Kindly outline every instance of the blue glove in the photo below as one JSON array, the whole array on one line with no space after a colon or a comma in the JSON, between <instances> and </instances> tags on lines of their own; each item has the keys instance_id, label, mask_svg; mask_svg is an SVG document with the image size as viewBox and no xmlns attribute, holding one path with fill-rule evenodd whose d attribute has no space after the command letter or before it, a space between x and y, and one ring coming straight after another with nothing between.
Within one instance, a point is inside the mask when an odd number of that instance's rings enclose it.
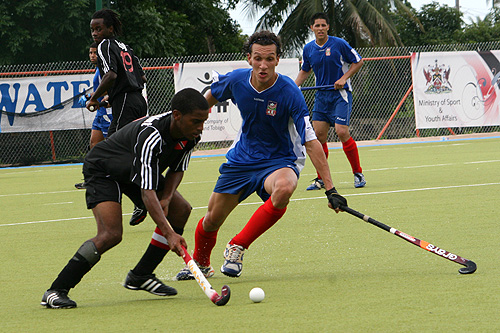
<instances>
[{"instance_id":1,"label":"blue glove","mask_svg":"<svg viewBox=\"0 0 500 333\"><path fill-rule=\"evenodd\" d=\"M78 103L81 107L86 107L87 97L86 95L83 95L79 98Z\"/></svg>"}]
</instances>

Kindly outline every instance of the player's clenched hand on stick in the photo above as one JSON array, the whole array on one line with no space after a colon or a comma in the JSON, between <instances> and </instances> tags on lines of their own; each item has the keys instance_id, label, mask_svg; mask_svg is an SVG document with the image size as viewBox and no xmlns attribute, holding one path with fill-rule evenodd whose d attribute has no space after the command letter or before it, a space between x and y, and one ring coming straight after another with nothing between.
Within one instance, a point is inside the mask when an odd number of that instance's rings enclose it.
<instances>
[{"instance_id":1,"label":"player's clenched hand on stick","mask_svg":"<svg viewBox=\"0 0 500 333\"><path fill-rule=\"evenodd\" d=\"M179 256L184 258L185 254L182 248L187 248L187 244L184 238L178 234L173 231L170 235L166 236L169 245L171 250Z\"/></svg>"},{"instance_id":2,"label":"player's clenched hand on stick","mask_svg":"<svg viewBox=\"0 0 500 333\"><path fill-rule=\"evenodd\" d=\"M341 211L340 206L347 206L347 200L336 191L335 187L332 188L332 189L325 191L329 204L329 207L335 210L337 213Z\"/></svg>"}]
</instances>

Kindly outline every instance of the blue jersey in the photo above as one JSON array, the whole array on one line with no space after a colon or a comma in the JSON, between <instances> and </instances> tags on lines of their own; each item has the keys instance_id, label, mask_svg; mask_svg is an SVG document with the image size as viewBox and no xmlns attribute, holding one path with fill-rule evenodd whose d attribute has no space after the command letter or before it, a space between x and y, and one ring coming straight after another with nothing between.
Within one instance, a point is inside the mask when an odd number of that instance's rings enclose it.
<instances>
[{"instance_id":1,"label":"blue jersey","mask_svg":"<svg viewBox=\"0 0 500 333\"><path fill-rule=\"evenodd\" d=\"M237 69L224 75L214 73L213 77L214 81L211 86L211 94L220 102L230 99L238 107L243 121L236 138L226 155L228 163L238 165L259 165L263 162L267 162L271 160L279 160L296 165L299 171L303 168L306 156L304 146L305 142L317 139L309 120L309 113L303 95L292 79L283 75L279 75L275 83L266 90L259 92L250 84L250 80L252 69Z\"/></svg>"},{"instance_id":2,"label":"blue jersey","mask_svg":"<svg viewBox=\"0 0 500 333\"><path fill-rule=\"evenodd\" d=\"M349 68L349 64L361 61L361 57L345 40L330 35L327 42L321 48L314 40L304 45L302 70L308 72L312 69L316 77L316 86L332 85L346 73ZM344 87L345 89L352 91L350 79L348 79ZM330 90L335 89L331 86Z\"/></svg>"},{"instance_id":3,"label":"blue jersey","mask_svg":"<svg viewBox=\"0 0 500 333\"><path fill-rule=\"evenodd\" d=\"M101 79L100 72L98 67L96 67L95 76L94 74L93 83L93 91L95 92L97 89L101 81ZM96 116L101 116L106 115L111 116L111 107L110 109L109 115L106 108L104 107L99 107L97 111L96 112ZM100 102L102 101L103 97L99 97L97 100Z\"/></svg>"}]
</instances>

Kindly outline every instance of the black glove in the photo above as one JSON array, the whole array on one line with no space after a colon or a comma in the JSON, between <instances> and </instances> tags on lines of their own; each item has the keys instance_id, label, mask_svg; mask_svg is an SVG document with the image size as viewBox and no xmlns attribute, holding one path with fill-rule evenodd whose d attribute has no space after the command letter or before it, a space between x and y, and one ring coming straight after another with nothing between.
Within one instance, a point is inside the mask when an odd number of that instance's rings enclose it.
<instances>
[{"instance_id":1,"label":"black glove","mask_svg":"<svg viewBox=\"0 0 500 333\"><path fill-rule=\"evenodd\" d=\"M338 209L341 206L348 206L347 204L347 200L336 191L335 187L332 188L332 189L325 191L325 193L329 202L332 206L334 209Z\"/></svg>"}]
</instances>

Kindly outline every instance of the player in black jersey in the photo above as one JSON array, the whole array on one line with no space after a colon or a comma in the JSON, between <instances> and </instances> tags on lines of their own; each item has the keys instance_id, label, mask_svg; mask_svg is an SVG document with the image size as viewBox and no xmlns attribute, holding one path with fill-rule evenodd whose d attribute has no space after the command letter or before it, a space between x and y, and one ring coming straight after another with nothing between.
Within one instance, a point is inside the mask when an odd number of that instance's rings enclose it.
<instances>
[{"instance_id":1,"label":"player in black jersey","mask_svg":"<svg viewBox=\"0 0 500 333\"><path fill-rule=\"evenodd\" d=\"M91 112L93 107L97 110L99 103L97 98L108 92L109 98L108 100L112 107L113 113L113 120L109 128L108 137L116 131L132 121L147 115L147 105L146 101L142 95L142 91L146 80L143 69L133 51L129 46L119 41L116 37L120 35L122 31L122 24L117 15L114 11L107 9L97 11L93 15L90 24L92 37L98 45L98 66L102 77L102 81L87 103L87 107Z\"/></svg>"},{"instance_id":2,"label":"player in black jersey","mask_svg":"<svg viewBox=\"0 0 500 333\"><path fill-rule=\"evenodd\" d=\"M184 254L181 245L186 246L186 242L181 235L191 211L191 206L177 190L190 159L193 148L199 142L204 123L208 118L209 106L202 94L190 87L177 92L172 100L172 111L170 112L137 120L124 127L106 140L98 143L86 156L83 166L83 171L86 187L86 197L87 207L93 211L97 224L97 235L83 243L43 296L41 304L49 308L69 308L76 307L76 303L68 297L68 291L76 286L87 272L98 262L103 253L120 243L123 233L121 199L123 192L137 205L143 205L147 208L161 235L166 238L168 246L158 247L152 241L139 263L128 275L124 285L128 289L147 291L156 295L165 296L178 294L176 290L163 284L152 272L170 249L180 256Z\"/></svg>"},{"instance_id":3,"label":"player in black jersey","mask_svg":"<svg viewBox=\"0 0 500 333\"><path fill-rule=\"evenodd\" d=\"M93 14L90 24L92 38L98 45L98 67L102 76L101 82L90 98L86 106L90 111L97 110L99 106L98 98L108 93L109 97L108 101L112 107L112 114L113 118L108 131L109 136L132 121L147 115L147 103L142 94L146 79L142 68L132 49L127 45L115 38L122 34L122 25L117 13L109 9L102 9ZM131 225L136 225L145 220L147 213L145 207L135 206L130 222Z\"/></svg>"}]
</instances>

